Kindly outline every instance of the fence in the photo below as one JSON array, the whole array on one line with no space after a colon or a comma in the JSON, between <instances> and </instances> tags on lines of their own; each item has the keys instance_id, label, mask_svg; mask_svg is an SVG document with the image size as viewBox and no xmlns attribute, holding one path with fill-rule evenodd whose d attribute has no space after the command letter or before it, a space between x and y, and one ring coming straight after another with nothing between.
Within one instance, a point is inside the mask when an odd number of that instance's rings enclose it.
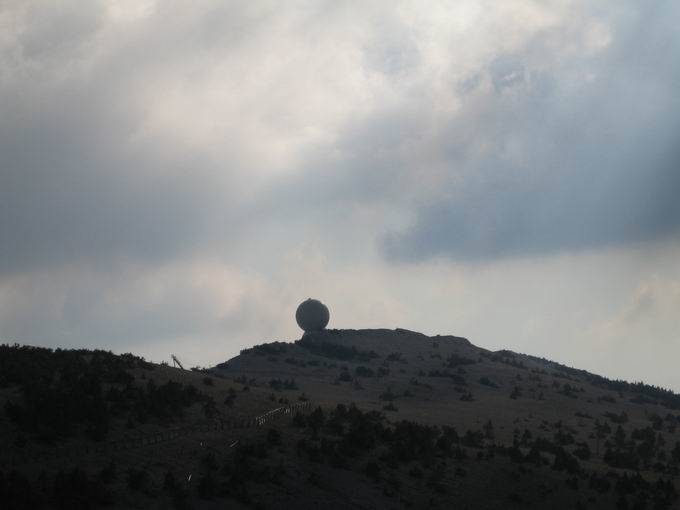
<instances>
[{"instance_id":1,"label":"fence","mask_svg":"<svg viewBox=\"0 0 680 510\"><path fill-rule=\"evenodd\" d=\"M311 403L307 401L283 406L269 411L261 415L234 417L230 419L222 419L179 427L159 432L144 434L134 438L127 438L96 444L86 445L75 447L56 447L52 449L36 452L24 452L6 443L0 451L0 466L11 466L44 460L61 459L72 459L86 455L109 455L122 450L128 450L153 445L202 432L213 432L237 430L263 426L285 417L291 417L296 413L307 413L311 408Z\"/></svg>"}]
</instances>

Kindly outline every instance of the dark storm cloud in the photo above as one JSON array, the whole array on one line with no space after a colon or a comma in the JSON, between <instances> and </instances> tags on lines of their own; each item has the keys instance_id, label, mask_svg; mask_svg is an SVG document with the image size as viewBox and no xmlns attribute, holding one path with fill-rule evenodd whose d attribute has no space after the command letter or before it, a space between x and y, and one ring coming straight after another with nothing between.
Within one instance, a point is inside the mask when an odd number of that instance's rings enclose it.
<instances>
[{"instance_id":1,"label":"dark storm cloud","mask_svg":"<svg viewBox=\"0 0 680 510\"><path fill-rule=\"evenodd\" d=\"M239 225L254 229L269 222L306 221L311 217L331 230L326 221L344 221L326 211L379 202L416 215L412 228L388 235L383 247L391 259L406 260L441 255L469 260L570 250L655 239L677 234L680 217L673 190L678 189L678 140L680 112L675 96L680 69L678 29L671 23L679 9L669 2L643 9L631 2L609 12L588 13L611 29L612 44L604 51L558 53L583 33L539 33L520 48L506 53L482 51L481 69L434 84L426 71L443 65L422 66L429 56L404 18L370 25L356 73L372 77L366 82L387 84L339 128L333 144L303 155L297 168L280 176L267 178L243 209L234 208L236 188L227 176L232 171L245 180L249 167L231 158L227 140L216 160L160 137L135 138L143 131L146 113L138 97L140 85L160 71L175 79L187 70L176 64L206 57L205 66L233 60L252 42L268 35L263 26L285 27L273 4L256 10L203 2L199 8L183 11L180 4L160 3L153 22L136 23L107 39L104 4L73 2L52 10L36 7L22 19L12 51L0 52L2 105L0 124L0 274L71 262L106 264L119 259L139 259L151 264L233 239ZM438 94L448 87L462 106L442 115ZM254 52L280 46L276 39L253 44ZM277 119L275 102L260 113L264 119ZM309 14L294 16L293 28L309 22ZM257 151L265 153L267 140L250 140ZM252 105L266 104L269 97L263 94ZM90 69L81 63L96 54ZM383 104L381 90L393 94Z\"/></svg>"},{"instance_id":2,"label":"dark storm cloud","mask_svg":"<svg viewBox=\"0 0 680 510\"><path fill-rule=\"evenodd\" d=\"M672 352L678 329L678 243L645 242L678 235L678 156L680 68L677 2L531 0L379 3L182 0L0 0L0 340L61 347L90 346L131 351L160 360L170 352L213 365L253 343L296 336L295 305L311 294L330 303L334 327L405 327L430 333L461 333L490 348L512 347L591 368L610 367L614 376L647 378L659 374L657 352ZM481 265L426 261L432 257L489 262ZM592 250L584 256L553 257L554 252ZM626 243L626 250L603 250L603 246Z\"/></svg>"},{"instance_id":3,"label":"dark storm cloud","mask_svg":"<svg viewBox=\"0 0 680 510\"><path fill-rule=\"evenodd\" d=\"M196 249L207 242L208 231L217 236L229 236L232 224L228 219L228 158L217 164L199 151L193 151L160 136L144 134L145 115L139 104L140 84L159 62L166 63L185 54L169 44L159 46L157 30L127 33L128 41L102 42L103 4L68 2L55 7L12 4L8 9L14 30L0 50L0 178L0 275L67 263L87 263L105 267L117 261L142 261L155 264ZM194 49L202 44L191 38L187 46Z\"/></svg>"},{"instance_id":4,"label":"dark storm cloud","mask_svg":"<svg viewBox=\"0 0 680 510\"><path fill-rule=\"evenodd\" d=\"M553 63L542 47L547 41L540 37L518 53L497 57L485 70L492 87L480 91L479 78L464 83L465 97L462 113L453 120L442 137L441 149L455 178L435 200L418 208L414 225L404 231L392 233L383 242L387 256L394 260L417 260L437 255L465 260L554 253L655 240L680 235L680 203L675 195L680 188L680 115L676 92L680 87L680 40L677 26L670 21L680 15L680 9L670 2L649 10L630 10L625 17L609 19L612 41L607 49L586 58L563 58Z\"/></svg>"},{"instance_id":5,"label":"dark storm cloud","mask_svg":"<svg viewBox=\"0 0 680 510\"><path fill-rule=\"evenodd\" d=\"M202 221L215 196L200 178L200 173L186 172L197 164L198 155L179 154L170 147L165 148L156 146L133 149L129 147L129 135L137 126L118 121L113 113L96 104L105 98L60 94L57 104L46 105L39 117L24 118L21 123L3 127L0 148L2 171L0 175L0 231L3 241L0 247L0 272L28 269L36 266L93 260L103 262L120 257L163 259L200 240Z\"/></svg>"}]
</instances>

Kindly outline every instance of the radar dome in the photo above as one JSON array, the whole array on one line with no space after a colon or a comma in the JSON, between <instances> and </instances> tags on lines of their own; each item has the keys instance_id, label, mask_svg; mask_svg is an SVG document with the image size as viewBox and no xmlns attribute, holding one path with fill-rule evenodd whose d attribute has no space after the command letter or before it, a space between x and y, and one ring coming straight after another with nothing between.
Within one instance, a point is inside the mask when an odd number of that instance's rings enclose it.
<instances>
[{"instance_id":1,"label":"radar dome","mask_svg":"<svg viewBox=\"0 0 680 510\"><path fill-rule=\"evenodd\" d=\"M296 321L300 328L307 332L323 330L329 322L329 310L324 304L317 300L309 298L298 306L296 313Z\"/></svg>"}]
</instances>

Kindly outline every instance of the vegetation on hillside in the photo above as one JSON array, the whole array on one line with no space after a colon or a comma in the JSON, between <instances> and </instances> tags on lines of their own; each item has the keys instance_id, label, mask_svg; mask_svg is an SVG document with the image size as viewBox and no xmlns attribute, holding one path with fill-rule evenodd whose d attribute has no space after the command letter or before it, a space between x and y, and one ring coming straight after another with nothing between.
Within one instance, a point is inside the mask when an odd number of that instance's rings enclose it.
<instances>
[{"instance_id":1,"label":"vegetation on hillside","mask_svg":"<svg viewBox=\"0 0 680 510\"><path fill-rule=\"evenodd\" d=\"M342 361L353 361L366 362L380 357L376 352L360 350L353 346L349 347L337 344L326 342L314 342L303 339L298 341L295 345L301 346L312 354Z\"/></svg>"},{"instance_id":2,"label":"vegetation on hillside","mask_svg":"<svg viewBox=\"0 0 680 510\"><path fill-rule=\"evenodd\" d=\"M22 398L13 398L5 403L3 412L20 432L20 441L30 438L42 443L51 443L60 439L82 435L96 441L105 440L114 418L126 418L129 424L135 422L144 423L151 420L166 423L182 416L186 408L196 403L202 403L207 409L215 407L210 397L193 386L171 381L159 385L151 378L137 383L131 370L137 368L153 371L153 365L138 357L128 354L118 356L105 351L67 350L19 346L0 345L0 387L17 386Z\"/></svg>"}]
</instances>

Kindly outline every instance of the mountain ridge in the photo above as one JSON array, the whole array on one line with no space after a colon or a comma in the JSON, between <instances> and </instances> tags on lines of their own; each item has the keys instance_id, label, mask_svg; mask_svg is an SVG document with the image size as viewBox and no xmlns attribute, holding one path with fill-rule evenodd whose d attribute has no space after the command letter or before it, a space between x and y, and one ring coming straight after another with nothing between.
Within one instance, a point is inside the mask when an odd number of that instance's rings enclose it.
<instances>
[{"instance_id":1,"label":"mountain ridge","mask_svg":"<svg viewBox=\"0 0 680 510\"><path fill-rule=\"evenodd\" d=\"M120 356L104 351L70 351L0 345L0 439L12 461L0 467L0 501L10 501L8 508L97 508L115 504L117 508L217 508L226 502L233 508L449 508L535 508L576 509L591 508L668 509L678 507L677 484L680 472L680 396L664 388L609 379L548 360L504 349L493 351L474 346L467 338L450 335L429 336L408 330L327 330L304 335L295 342L270 342L244 349L239 355L212 368L187 371L151 363L130 354ZM88 455L49 455L56 448L63 452L73 449ZM33 488L16 492L18 486Z\"/></svg>"}]
</instances>

